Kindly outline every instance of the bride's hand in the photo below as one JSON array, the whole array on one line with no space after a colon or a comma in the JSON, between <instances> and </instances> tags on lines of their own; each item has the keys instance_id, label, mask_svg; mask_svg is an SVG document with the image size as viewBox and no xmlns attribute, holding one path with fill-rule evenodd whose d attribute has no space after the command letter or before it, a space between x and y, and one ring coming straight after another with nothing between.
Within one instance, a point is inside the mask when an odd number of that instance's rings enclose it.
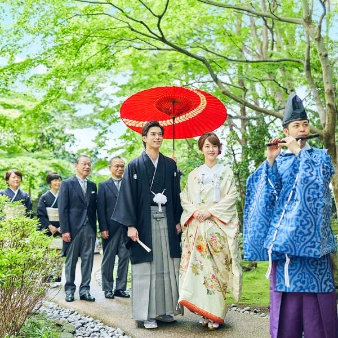
<instances>
[{"instance_id":1,"label":"bride's hand","mask_svg":"<svg viewBox=\"0 0 338 338\"><path fill-rule=\"evenodd\" d=\"M205 221L207 219L211 217L211 214L207 211L202 212L197 210L196 210L193 215L193 217L199 221L200 223Z\"/></svg>"}]
</instances>

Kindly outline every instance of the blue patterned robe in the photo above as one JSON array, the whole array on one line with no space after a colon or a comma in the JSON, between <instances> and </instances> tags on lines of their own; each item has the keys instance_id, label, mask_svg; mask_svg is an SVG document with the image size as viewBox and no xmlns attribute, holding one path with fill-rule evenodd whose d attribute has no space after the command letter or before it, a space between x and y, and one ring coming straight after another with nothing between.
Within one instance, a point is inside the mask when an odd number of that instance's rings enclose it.
<instances>
[{"instance_id":1,"label":"blue patterned robe","mask_svg":"<svg viewBox=\"0 0 338 338\"><path fill-rule=\"evenodd\" d=\"M247 184L247 192L244 215L244 259L249 260L269 260L268 250L271 249L271 258L277 262L276 291L291 292L332 292L334 288L329 253L336 251L336 242L330 224L332 200L329 186L334 170L327 150L312 149L308 145L296 156L289 151L282 152L276 159L271 168L267 160L249 178ZM287 254L290 259L289 266L285 265ZM290 286L286 282L287 273L289 278Z\"/></svg>"}]
</instances>

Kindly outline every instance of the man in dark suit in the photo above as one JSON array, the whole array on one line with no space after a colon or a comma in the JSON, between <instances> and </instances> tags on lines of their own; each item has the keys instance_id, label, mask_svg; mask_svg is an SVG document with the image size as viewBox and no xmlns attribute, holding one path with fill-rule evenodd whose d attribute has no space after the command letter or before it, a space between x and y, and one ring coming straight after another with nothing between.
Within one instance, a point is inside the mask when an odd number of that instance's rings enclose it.
<instances>
[{"instance_id":1,"label":"man in dark suit","mask_svg":"<svg viewBox=\"0 0 338 338\"><path fill-rule=\"evenodd\" d=\"M65 271L66 283L65 282L66 301L70 302L74 301L74 293L76 289L75 282L75 276L76 266L79 256L81 259L81 271L82 279L79 291L80 299L92 302L96 300L90 295L90 285L94 253L96 234L97 187L95 183L86 179L91 171L91 162L89 157L85 155L81 155L77 159L74 165L76 169L76 176L63 181L59 193L59 199L58 204L60 225L63 242L63 255L66 255Z\"/></svg>"},{"instance_id":2,"label":"man in dark suit","mask_svg":"<svg viewBox=\"0 0 338 338\"><path fill-rule=\"evenodd\" d=\"M120 297L129 298L130 296L126 291L127 278L129 261L129 250L125 247L124 239L126 236L126 228L111 219L116 203L125 166L125 162L118 156L109 159L109 169L112 175L111 178L99 184L98 191L98 219L102 238L103 252L103 256L101 268L102 278L102 288L106 298L112 299L116 296ZM118 257L118 266L115 291L113 292L114 281L113 274L116 254Z\"/></svg>"}]
</instances>

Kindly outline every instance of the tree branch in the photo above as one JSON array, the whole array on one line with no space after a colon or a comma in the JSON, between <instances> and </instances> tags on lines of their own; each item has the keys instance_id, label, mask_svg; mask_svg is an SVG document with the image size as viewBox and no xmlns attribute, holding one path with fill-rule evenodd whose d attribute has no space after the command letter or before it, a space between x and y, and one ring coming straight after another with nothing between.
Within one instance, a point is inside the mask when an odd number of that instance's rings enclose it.
<instances>
[{"instance_id":1,"label":"tree branch","mask_svg":"<svg viewBox=\"0 0 338 338\"><path fill-rule=\"evenodd\" d=\"M271 59L265 59L267 58L257 60L239 59L233 59L226 56L213 51L205 47L201 46L200 47L201 49L206 51L211 54L218 56L230 62L239 63L253 64L262 63L267 63L286 62L293 62L298 63L302 65L304 65L304 61L300 59L289 58Z\"/></svg>"},{"instance_id":2,"label":"tree branch","mask_svg":"<svg viewBox=\"0 0 338 338\"><path fill-rule=\"evenodd\" d=\"M267 18L274 20L277 20L283 22L300 25L302 24L302 20L300 19L291 18L278 16L272 13L271 14L264 12L259 12L246 7L243 7L235 5L230 5L210 0L198 0L199 2L211 5L218 7L231 9L237 11L244 12L258 17Z\"/></svg>"}]
</instances>

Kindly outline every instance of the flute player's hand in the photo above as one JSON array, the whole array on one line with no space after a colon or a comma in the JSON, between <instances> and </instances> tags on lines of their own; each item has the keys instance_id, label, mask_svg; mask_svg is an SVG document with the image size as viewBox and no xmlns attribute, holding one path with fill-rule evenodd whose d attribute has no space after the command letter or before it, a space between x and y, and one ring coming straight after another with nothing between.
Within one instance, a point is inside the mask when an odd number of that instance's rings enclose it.
<instances>
[{"instance_id":1,"label":"flute player's hand","mask_svg":"<svg viewBox=\"0 0 338 338\"><path fill-rule=\"evenodd\" d=\"M303 141L302 140L298 140L298 142L294 137L290 136L288 136L282 139L286 143L283 143L283 145L288 147L289 150L297 156L301 149L301 145L299 144Z\"/></svg>"},{"instance_id":2,"label":"flute player's hand","mask_svg":"<svg viewBox=\"0 0 338 338\"><path fill-rule=\"evenodd\" d=\"M281 150L281 144L278 142L282 141L278 138L272 138L274 139L270 139L269 143L275 143L275 145L269 146L267 148L267 160L269 163L271 167L272 167L276 157L280 154Z\"/></svg>"}]
</instances>

